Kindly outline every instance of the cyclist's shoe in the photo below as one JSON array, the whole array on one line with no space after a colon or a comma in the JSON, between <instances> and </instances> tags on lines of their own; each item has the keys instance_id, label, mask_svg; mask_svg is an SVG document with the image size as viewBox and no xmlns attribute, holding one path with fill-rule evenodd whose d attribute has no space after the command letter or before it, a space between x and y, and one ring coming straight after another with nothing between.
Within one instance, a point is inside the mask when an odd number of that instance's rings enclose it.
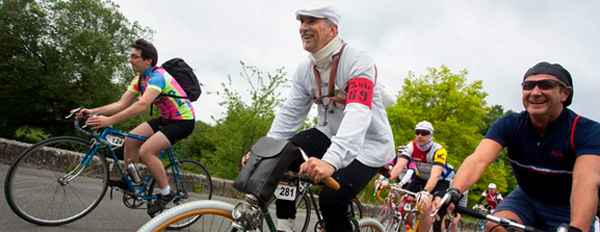
<instances>
[{"instance_id":1,"label":"cyclist's shoe","mask_svg":"<svg viewBox=\"0 0 600 232\"><path fill-rule=\"evenodd\" d=\"M108 180L108 186L111 187L116 187L125 191L130 191L129 187L125 181L123 180L125 179L120 179L122 180Z\"/></svg>"},{"instance_id":2,"label":"cyclist's shoe","mask_svg":"<svg viewBox=\"0 0 600 232\"><path fill-rule=\"evenodd\" d=\"M168 195L164 195L164 196L160 194L157 195L157 199L154 203L149 205L147 212L153 218L156 214L161 212L165 207L168 203L174 199L176 195L174 191L170 191Z\"/></svg>"}]
</instances>

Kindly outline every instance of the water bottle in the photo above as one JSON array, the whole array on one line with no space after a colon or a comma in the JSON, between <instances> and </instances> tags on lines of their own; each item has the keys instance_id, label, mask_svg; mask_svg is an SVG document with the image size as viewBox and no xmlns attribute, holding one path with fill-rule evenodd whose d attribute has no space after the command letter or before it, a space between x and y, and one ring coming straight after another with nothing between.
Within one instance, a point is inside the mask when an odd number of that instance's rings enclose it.
<instances>
[{"instance_id":1,"label":"water bottle","mask_svg":"<svg viewBox=\"0 0 600 232\"><path fill-rule=\"evenodd\" d=\"M137 164L130 159L128 159L129 165L128 163L127 170L128 174L134 184L139 184L142 180L140 173L139 175Z\"/></svg>"}]
</instances>

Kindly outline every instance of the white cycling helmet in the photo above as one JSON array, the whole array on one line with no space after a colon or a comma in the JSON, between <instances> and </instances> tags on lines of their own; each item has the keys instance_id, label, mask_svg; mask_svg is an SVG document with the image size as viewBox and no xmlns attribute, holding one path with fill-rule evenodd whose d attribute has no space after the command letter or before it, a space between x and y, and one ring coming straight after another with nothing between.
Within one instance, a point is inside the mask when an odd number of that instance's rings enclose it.
<instances>
[{"instance_id":1,"label":"white cycling helmet","mask_svg":"<svg viewBox=\"0 0 600 232\"><path fill-rule=\"evenodd\" d=\"M490 183L488 187L488 188L492 189L496 189L497 186L493 183Z\"/></svg>"},{"instance_id":2,"label":"white cycling helmet","mask_svg":"<svg viewBox=\"0 0 600 232\"><path fill-rule=\"evenodd\" d=\"M415 126L415 130L427 130L431 132L432 133L434 133L434 129L431 123L427 121L421 121Z\"/></svg>"}]
</instances>

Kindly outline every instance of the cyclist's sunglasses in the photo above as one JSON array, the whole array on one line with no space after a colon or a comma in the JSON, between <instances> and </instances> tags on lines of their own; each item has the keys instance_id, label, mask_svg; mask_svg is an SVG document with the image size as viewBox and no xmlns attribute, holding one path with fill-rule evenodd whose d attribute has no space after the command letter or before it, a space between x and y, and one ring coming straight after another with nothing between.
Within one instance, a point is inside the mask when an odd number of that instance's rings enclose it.
<instances>
[{"instance_id":1,"label":"cyclist's sunglasses","mask_svg":"<svg viewBox=\"0 0 600 232\"><path fill-rule=\"evenodd\" d=\"M554 88L558 86L567 87L565 86L567 85L562 82L554 80L548 79L543 79L545 80L533 81L526 81L522 82L522 89L525 90L532 90L535 88L536 84L540 89L545 90L549 90Z\"/></svg>"},{"instance_id":2,"label":"cyclist's sunglasses","mask_svg":"<svg viewBox=\"0 0 600 232\"><path fill-rule=\"evenodd\" d=\"M430 131L426 130L416 130L415 133L417 135L426 136L430 134Z\"/></svg>"}]
</instances>

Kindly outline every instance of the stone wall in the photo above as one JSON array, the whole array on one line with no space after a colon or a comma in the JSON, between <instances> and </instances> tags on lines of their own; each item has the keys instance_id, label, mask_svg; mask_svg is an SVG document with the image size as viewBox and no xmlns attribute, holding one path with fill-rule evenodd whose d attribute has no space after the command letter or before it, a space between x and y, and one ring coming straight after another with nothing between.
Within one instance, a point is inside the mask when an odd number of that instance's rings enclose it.
<instances>
[{"instance_id":1,"label":"stone wall","mask_svg":"<svg viewBox=\"0 0 600 232\"><path fill-rule=\"evenodd\" d=\"M11 165L20 155L24 151L32 145L30 144L0 138L0 162L7 165ZM219 196L242 199L243 194L237 191L233 186L233 181L214 177L212 177L213 189L213 196ZM61 159L71 159L78 154L61 153L64 155L62 156L51 156L50 160L45 160L44 163L36 164L41 166L51 163L60 162ZM376 206L368 204L363 204L363 208L364 216L369 217L375 217L380 208ZM109 167L111 171L111 179L120 178L117 170L114 166L114 162L109 157ZM464 221L464 229L470 229L474 228L474 222ZM143 165L140 165L140 172L145 173L147 168ZM72 156L70 157L63 157L65 156Z\"/></svg>"},{"instance_id":2,"label":"stone wall","mask_svg":"<svg viewBox=\"0 0 600 232\"><path fill-rule=\"evenodd\" d=\"M10 165L17 160L24 151L29 148L32 144L24 143L16 141L0 138L0 163L7 165ZM213 195L236 198L241 198L242 194L239 193L232 187L233 181L214 177L212 177L213 187ZM64 162L64 160L70 160L74 158L78 158L78 154L53 152L53 155L45 155L46 160L39 160L40 164L32 164L39 167L43 167L59 162ZM114 161L110 158L106 158L109 164L110 176L111 179L121 178L117 168L114 167ZM147 173L145 165L139 165L140 173ZM32 159L27 162L36 161Z\"/></svg>"}]
</instances>

